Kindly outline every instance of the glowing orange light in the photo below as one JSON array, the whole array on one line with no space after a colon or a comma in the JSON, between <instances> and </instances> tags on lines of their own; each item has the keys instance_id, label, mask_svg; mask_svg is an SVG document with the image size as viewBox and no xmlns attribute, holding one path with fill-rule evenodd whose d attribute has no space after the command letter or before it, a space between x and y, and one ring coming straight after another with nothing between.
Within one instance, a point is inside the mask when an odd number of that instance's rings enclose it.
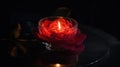
<instances>
[{"instance_id":1,"label":"glowing orange light","mask_svg":"<svg viewBox=\"0 0 120 67\"><path fill-rule=\"evenodd\" d=\"M57 64L51 64L50 67L69 67L63 64L55 63Z\"/></svg>"},{"instance_id":2,"label":"glowing orange light","mask_svg":"<svg viewBox=\"0 0 120 67\"><path fill-rule=\"evenodd\" d=\"M55 67L61 67L61 64L57 64L59 63L55 64Z\"/></svg>"},{"instance_id":3,"label":"glowing orange light","mask_svg":"<svg viewBox=\"0 0 120 67\"><path fill-rule=\"evenodd\" d=\"M61 30L61 25L59 20L58 23L58 30Z\"/></svg>"},{"instance_id":4,"label":"glowing orange light","mask_svg":"<svg viewBox=\"0 0 120 67\"><path fill-rule=\"evenodd\" d=\"M66 31L70 30L68 31L72 30L70 31L74 31L69 28L73 26L72 25L69 21L64 19L60 17L60 18L57 19L52 22L49 26L48 30L53 32L56 33L64 33L65 35L65 31L67 33Z\"/></svg>"}]
</instances>

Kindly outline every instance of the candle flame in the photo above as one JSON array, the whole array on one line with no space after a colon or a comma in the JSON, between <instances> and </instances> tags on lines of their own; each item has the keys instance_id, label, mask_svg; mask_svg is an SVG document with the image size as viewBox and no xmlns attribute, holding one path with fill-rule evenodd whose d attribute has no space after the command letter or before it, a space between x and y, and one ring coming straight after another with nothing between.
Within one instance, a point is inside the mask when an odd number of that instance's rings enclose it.
<instances>
[{"instance_id":1,"label":"candle flame","mask_svg":"<svg viewBox=\"0 0 120 67\"><path fill-rule=\"evenodd\" d=\"M58 30L61 30L61 25L59 20L58 23Z\"/></svg>"}]
</instances>

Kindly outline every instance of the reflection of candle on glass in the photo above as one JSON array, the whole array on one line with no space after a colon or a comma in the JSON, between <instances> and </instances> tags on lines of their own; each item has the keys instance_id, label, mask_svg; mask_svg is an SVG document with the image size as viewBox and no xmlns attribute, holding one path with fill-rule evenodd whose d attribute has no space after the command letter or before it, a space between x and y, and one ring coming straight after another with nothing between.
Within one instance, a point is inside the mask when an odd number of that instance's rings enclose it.
<instances>
[{"instance_id":1,"label":"reflection of candle on glass","mask_svg":"<svg viewBox=\"0 0 120 67\"><path fill-rule=\"evenodd\" d=\"M59 64L55 64L55 67L61 67L61 65Z\"/></svg>"},{"instance_id":2,"label":"reflection of candle on glass","mask_svg":"<svg viewBox=\"0 0 120 67\"><path fill-rule=\"evenodd\" d=\"M52 64L51 67L66 67L66 66L62 64L56 63L57 64Z\"/></svg>"}]
</instances>

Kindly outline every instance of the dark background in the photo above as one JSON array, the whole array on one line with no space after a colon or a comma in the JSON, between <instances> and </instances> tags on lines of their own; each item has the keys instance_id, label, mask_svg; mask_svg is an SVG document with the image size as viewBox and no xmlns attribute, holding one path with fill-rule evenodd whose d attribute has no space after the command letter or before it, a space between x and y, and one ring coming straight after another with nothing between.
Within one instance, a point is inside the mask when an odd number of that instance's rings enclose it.
<instances>
[{"instance_id":1,"label":"dark background","mask_svg":"<svg viewBox=\"0 0 120 67\"><path fill-rule=\"evenodd\" d=\"M51 16L54 11L59 7L64 7L64 6L69 8L73 10L72 11L71 17L79 21L79 23L93 26L94 27L99 28L115 36L120 39L119 32L119 24L117 15L118 13L116 6L116 1L114 0L50 0L52 1L47 0L43 0L43 1L12 1L7 1L1 2L1 15L0 13L1 19L1 26L3 27L2 30L8 27L13 23L17 21L24 21L22 20L34 21L35 24L37 24L38 20L39 20L44 17L49 16Z\"/></svg>"},{"instance_id":2,"label":"dark background","mask_svg":"<svg viewBox=\"0 0 120 67\"><path fill-rule=\"evenodd\" d=\"M43 1L12 1L7 1L1 2L1 15L0 13L1 19L1 27L3 27L2 29L4 32L3 28L6 29L11 25L13 25L10 23L14 23L14 22L26 20L27 21L34 21L35 24L37 24L38 20L39 20L44 17L49 16L51 16L54 11L59 7L64 7L64 6L69 8L73 10L72 11L71 17L80 22L78 23L89 25L94 27L99 28L115 36L120 39L119 32L119 24L117 16L118 13L116 5L116 1L114 0L50 0L52 1L47 0L43 0Z\"/></svg>"},{"instance_id":3,"label":"dark background","mask_svg":"<svg viewBox=\"0 0 120 67\"><path fill-rule=\"evenodd\" d=\"M118 16L118 13L116 5L116 1L114 0L42 0L38 1L15 1L8 1L0 2L1 3L0 8L0 17L1 15L0 22L0 35L1 37L6 36L11 29L12 25L16 24L15 23L20 21L23 25L23 27L25 23L23 22L28 21L30 21L34 23L34 24L38 24L37 23L40 19L44 17L51 16L52 14L57 8L62 7L67 7L71 9L72 9L71 17L75 19L81 24L83 24L91 26L102 30L114 36L119 39L120 39L119 30L120 29L117 14ZM110 57L110 62L109 62L102 66L102 67L105 66L118 67L117 64L118 66L120 62L119 60L120 55L119 50L119 45L112 48L112 54L113 52L111 59Z\"/></svg>"}]
</instances>

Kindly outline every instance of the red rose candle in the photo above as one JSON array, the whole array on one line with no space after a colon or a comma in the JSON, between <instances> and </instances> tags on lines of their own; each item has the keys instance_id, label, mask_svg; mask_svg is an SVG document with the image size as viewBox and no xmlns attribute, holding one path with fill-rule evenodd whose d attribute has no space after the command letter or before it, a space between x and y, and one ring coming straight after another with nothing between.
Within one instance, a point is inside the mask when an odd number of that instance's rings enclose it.
<instances>
[{"instance_id":1,"label":"red rose candle","mask_svg":"<svg viewBox=\"0 0 120 67\"><path fill-rule=\"evenodd\" d=\"M66 19L62 17L52 17L48 18L45 18L39 22L39 34L40 38L44 39L45 40L50 41L51 39L51 41L55 40L59 40L70 39L74 37L76 33L77 27L77 23L73 23L67 20L67 17Z\"/></svg>"},{"instance_id":2,"label":"red rose candle","mask_svg":"<svg viewBox=\"0 0 120 67\"><path fill-rule=\"evenodd\" d=\"M78 24L77 21L74 20L74 19L66 17L59 16L56 16L52 17L47 17L40 20L39 23L38 29L39 31L37 34L39 38L43 40L49 44L51 44L52 47L50 48L57 50L61 50L59 49L66 50L68 53L73 54L79 54L83 51L84 47L84 45L82 45L82 43L86 37L86 35L82 34L78 28L77 27Z\"/></svg>"}]
</instances>

